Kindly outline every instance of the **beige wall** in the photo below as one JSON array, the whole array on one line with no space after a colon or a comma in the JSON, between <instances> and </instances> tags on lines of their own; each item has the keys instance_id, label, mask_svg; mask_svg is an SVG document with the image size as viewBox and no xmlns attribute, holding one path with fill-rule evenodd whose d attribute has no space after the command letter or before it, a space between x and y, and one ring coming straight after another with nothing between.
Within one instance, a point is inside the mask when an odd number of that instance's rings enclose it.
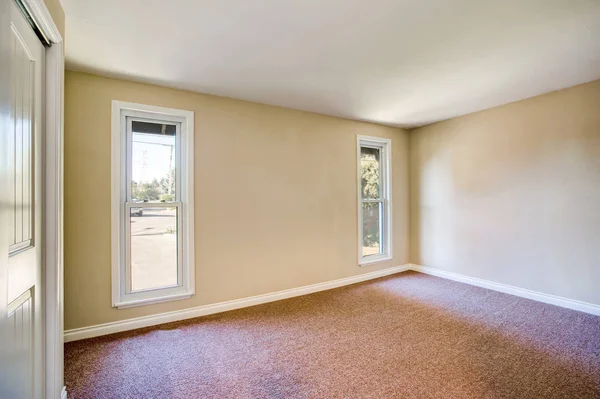
<instances>
[{"instance_id":1,"label":"beige wall","mask_svg":"<svg viewBox=\"0 0 600 399\"><path fill-rule=\"evenodd\" d=\"M403 130L257 104L101 77L68 71L66 75L65 115L65 330L250 296L356 275L408 262L408 133ZM111 307L110 168L111 103L113 99L195 111L195 194L196 296L187 300L120 310ZM373 266L357 267L356 134L391 138L393 145L393 260Z\"/></svg>"},{"instance_id":2,"label":"beige wall","mask_svg":"<svg viewBox=\"0 0 600 399\"><path fill-rule=\"evenodd\" d=\"M593 303L600 304L600 80L590 83L417 129L410 132L411 232L411 262L507 284Z\"/></svg>"}]
</instances>

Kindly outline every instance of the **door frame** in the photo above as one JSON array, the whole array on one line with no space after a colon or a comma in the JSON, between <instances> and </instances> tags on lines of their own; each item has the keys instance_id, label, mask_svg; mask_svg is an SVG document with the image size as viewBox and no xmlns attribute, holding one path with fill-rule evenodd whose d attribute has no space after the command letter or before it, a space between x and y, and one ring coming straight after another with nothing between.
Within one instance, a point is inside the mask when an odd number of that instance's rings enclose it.
<instances>
[{"instance_id":1,"label":"door frame","mask_svg":"<svg viewBox=\"0 0 600 399\"><path fill-rule=\"evenodd\" d=\"M42 259L44 307L43 311L44 341L44 392L47 399L61 398L66 399L66 389L64 385L64 298L63 271L63 152L64 94L64 45L63 38L43 0L20 0L38 28L53 45L45 48L45 64L43 118L43 125L45 129L43 143L43 219L42 224L43 236Z\"/></svg>"}]
</instances>

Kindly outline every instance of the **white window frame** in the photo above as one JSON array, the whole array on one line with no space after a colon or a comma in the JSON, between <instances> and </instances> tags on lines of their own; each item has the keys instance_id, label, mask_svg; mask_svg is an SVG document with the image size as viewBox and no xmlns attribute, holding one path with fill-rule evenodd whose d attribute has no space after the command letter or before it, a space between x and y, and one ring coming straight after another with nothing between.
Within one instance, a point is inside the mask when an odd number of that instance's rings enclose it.
<instances>
[{"instance_id":1,"label":"white window frame","mask_svg":"<svg viewBox=\"0 0 600 399\"><path fill-rule=\"evenodd\" d=\"M358 265L362 266L392 259L392 200L391 195L392 191L391 164L392 166L391 140L383 138L357 135L357 176L358 210ZM380 150L380 173L381 199L377 201L367 200L363 200L362 196L361 177L361 147L376 148ZM384 251L380 254L363 256L363 213L362 209L365 202L382 202L382 215L379 216L382 223L381 245Z\"/></svg>"},{"instance_id":2,"label":"white window frame","mask_svg":"<svg viewBox=\"0 0 600 399\"><path fill-rule=\"evenodd\" d=\"M189 111L112 100L112 227L112 306L118 309L188 298L195 294L194 217L194 113ZM127 118L143 119L147 121L159 123L170 122L178 126L176 137L176 153L179 158L180 170L176 169L177 188L179 196L175 202L160 205L177 207L178 239L178 286L131 292L127 289L130 273L127 262L129 238L126 213L135 205L127 204L128 192L127 175L131 173L130 166L127 161L131 156L129 141L131 137L127 124ZM143 204L143 207L153 207L152 203Z\"/></svg>"}]
</instances>

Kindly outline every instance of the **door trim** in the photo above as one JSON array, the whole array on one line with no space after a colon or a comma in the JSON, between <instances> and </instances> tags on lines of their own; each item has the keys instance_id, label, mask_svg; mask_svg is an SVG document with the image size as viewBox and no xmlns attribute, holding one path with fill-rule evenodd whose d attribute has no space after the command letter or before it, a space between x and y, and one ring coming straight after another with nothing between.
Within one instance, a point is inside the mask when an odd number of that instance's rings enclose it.
<instances>
[{"instance_id":1,"label":"door trim","mask_svg":"<svg viewBox=\"0 0 600 399\"><path fill-rule=\"evenodd\" d=\"M64 50L62 37L60 42L56 42L50 47L46 49L46 101L45 124L46 128L45 143L45 175L44 198L45 203L44 214L44 225L45 242L43 255L45 267L45 282L44 287L46 311L45 316L46 340L46 368L45 372L46 398L61 398L64 385L63 373L64 351L64 295L63 272L63 189L64 185L63 170L63 156L64 152L63 141L64 89Z\"/></svg>"},{"instance_id":2,"label":"door trim","mask_svg":"<svg viewBox=\"0 0 600 399\"><path fill-rule=\"evenodd\" d=\"M43 213L42 227L44 236L44 244L42 249L43 271L44 318L43 322L45 334L44 339L45 349L44 372L44 392L47 399L62 398L65 394L63 372L64 321L63 260L63 170L64 60L64 44L63 39L52 17L43 0L21 0L38 28L53 45L45 47L46 59L45 72L44 125L45 129L44 140Z\"/></svg>"},{"instance_id":3,"label":"door trim","mask_svg":"<svg viewBox=\"0 0 600 399\"><path fill-rule=\"evenodd\" d=\"M26 8L28 12L33 18L38 28L46 37L52 43L60 43L63 39L43 0L19 0Z\"/></svg>"}]
</instances>

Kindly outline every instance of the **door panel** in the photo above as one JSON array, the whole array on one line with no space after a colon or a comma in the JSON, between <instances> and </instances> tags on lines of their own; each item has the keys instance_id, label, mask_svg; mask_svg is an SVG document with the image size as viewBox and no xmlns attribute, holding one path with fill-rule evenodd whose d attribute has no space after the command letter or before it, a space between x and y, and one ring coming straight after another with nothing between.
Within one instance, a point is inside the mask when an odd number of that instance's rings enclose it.
<instances>
[{"instance_id":1,"label":"door panel","mask_svg":"<svg viewBox=\"0 0 600 399\"><path fill-rule=\"evenodd\" d=\"M34 338L33 333L33 305L32 290L28 290L12 302L8 304L8 324L9 330L12 330L12 342L10 341L12 347L13 357L12 371L15 375L15 381L14 392L11 394L16 398L24 398L31 397L32 387L30 383L33 379L33 370L31 362L32 347Z\"/></svg>"},{"instance_id":2,"label":"door panel","mask_svg":"<svg viewBox=\"0 0 600 399\"><path fill-rule=\"evenodd\" d=\"M9 226L13 231L8 233L10 238L8 278L9 284L8 299L9 303L36 284L31 277L36 275L40 260L40 247L33 245L33 238L37 228L32 224L36 203L34 196L36 192L36 177L33 172L36 165L34 147L41 142L41 137L38 133L41 127L41 84L44 50L31 28L25 21L14 3L12 7L10 32L11 46L11 64L12 98L11 117L14 134L10 135L9 159L13 161L9 166L9 176L12 183L8 190L12 195L9 204Z\"/></svg>"},{"instance_id":3,"label":"door panel","mask_svg":"<svg viewBox=\"0 0 600 399\"><path fill-rule=\"evenodd\" d=\"M42 398L43 381L43 328L41 227L42 213L42 120L44 61L45 50L14 1L1 0L8 11L8 24L1 24L1 35L8 38L5 44L8 51L2 52L2 64L8 66L10 96L0 110L9 116L2 133L6 145L0 150L7 161L3 166L2 190L7 194L2 198L4 204L0 228L6 240L0 248L0 257L6 260L5 275L0 275L5 281L8 293L4 298L2 318L6 349L11 365L9 372L8 386L4 391L0 390L0 397L15 398Z\"/></svg>"},{"instance_id":4,"label":"door panel","mask_svg":"<svg viewBox=\"0 0 600 399\"><path fill-rule=\"evenodd\" d=\"M11 144L9 148L9 158L12 162L12 183L9 191L13 198L13 203L9 210L9 229L12 228L11 245L9 249L10 256L31 246L32 237L33 191L32 166L33 156L32 127L34 104L34 82L36 62L33 58L26 44L15 27L11 25L11 42L13 53L12 58L14 75L12 79L13 85L12 89L14 134L11 138Z\"/></svg>"},{"instance_id":5,"label":"door panel","mask_svg":"<svg viewBox=\"0 0 600 399\"><path fill-rule=\"evenodd\" d=\"M14 217L14 234L11 253L21 250L29 246L32 238L31 218L33 201L32 194L32 143L32 125L34 105L34 83L36 61L33 57L29 48L15 26L11 26L11 39L13 51L13 69L14 73L12 79L14 87L13 92L13 116L15 133L13 140L14 154L10 154L10 158L14 159L14 182L12 190L14 197L14 206L11 210Z\"/></svg>"}]
</instances>

